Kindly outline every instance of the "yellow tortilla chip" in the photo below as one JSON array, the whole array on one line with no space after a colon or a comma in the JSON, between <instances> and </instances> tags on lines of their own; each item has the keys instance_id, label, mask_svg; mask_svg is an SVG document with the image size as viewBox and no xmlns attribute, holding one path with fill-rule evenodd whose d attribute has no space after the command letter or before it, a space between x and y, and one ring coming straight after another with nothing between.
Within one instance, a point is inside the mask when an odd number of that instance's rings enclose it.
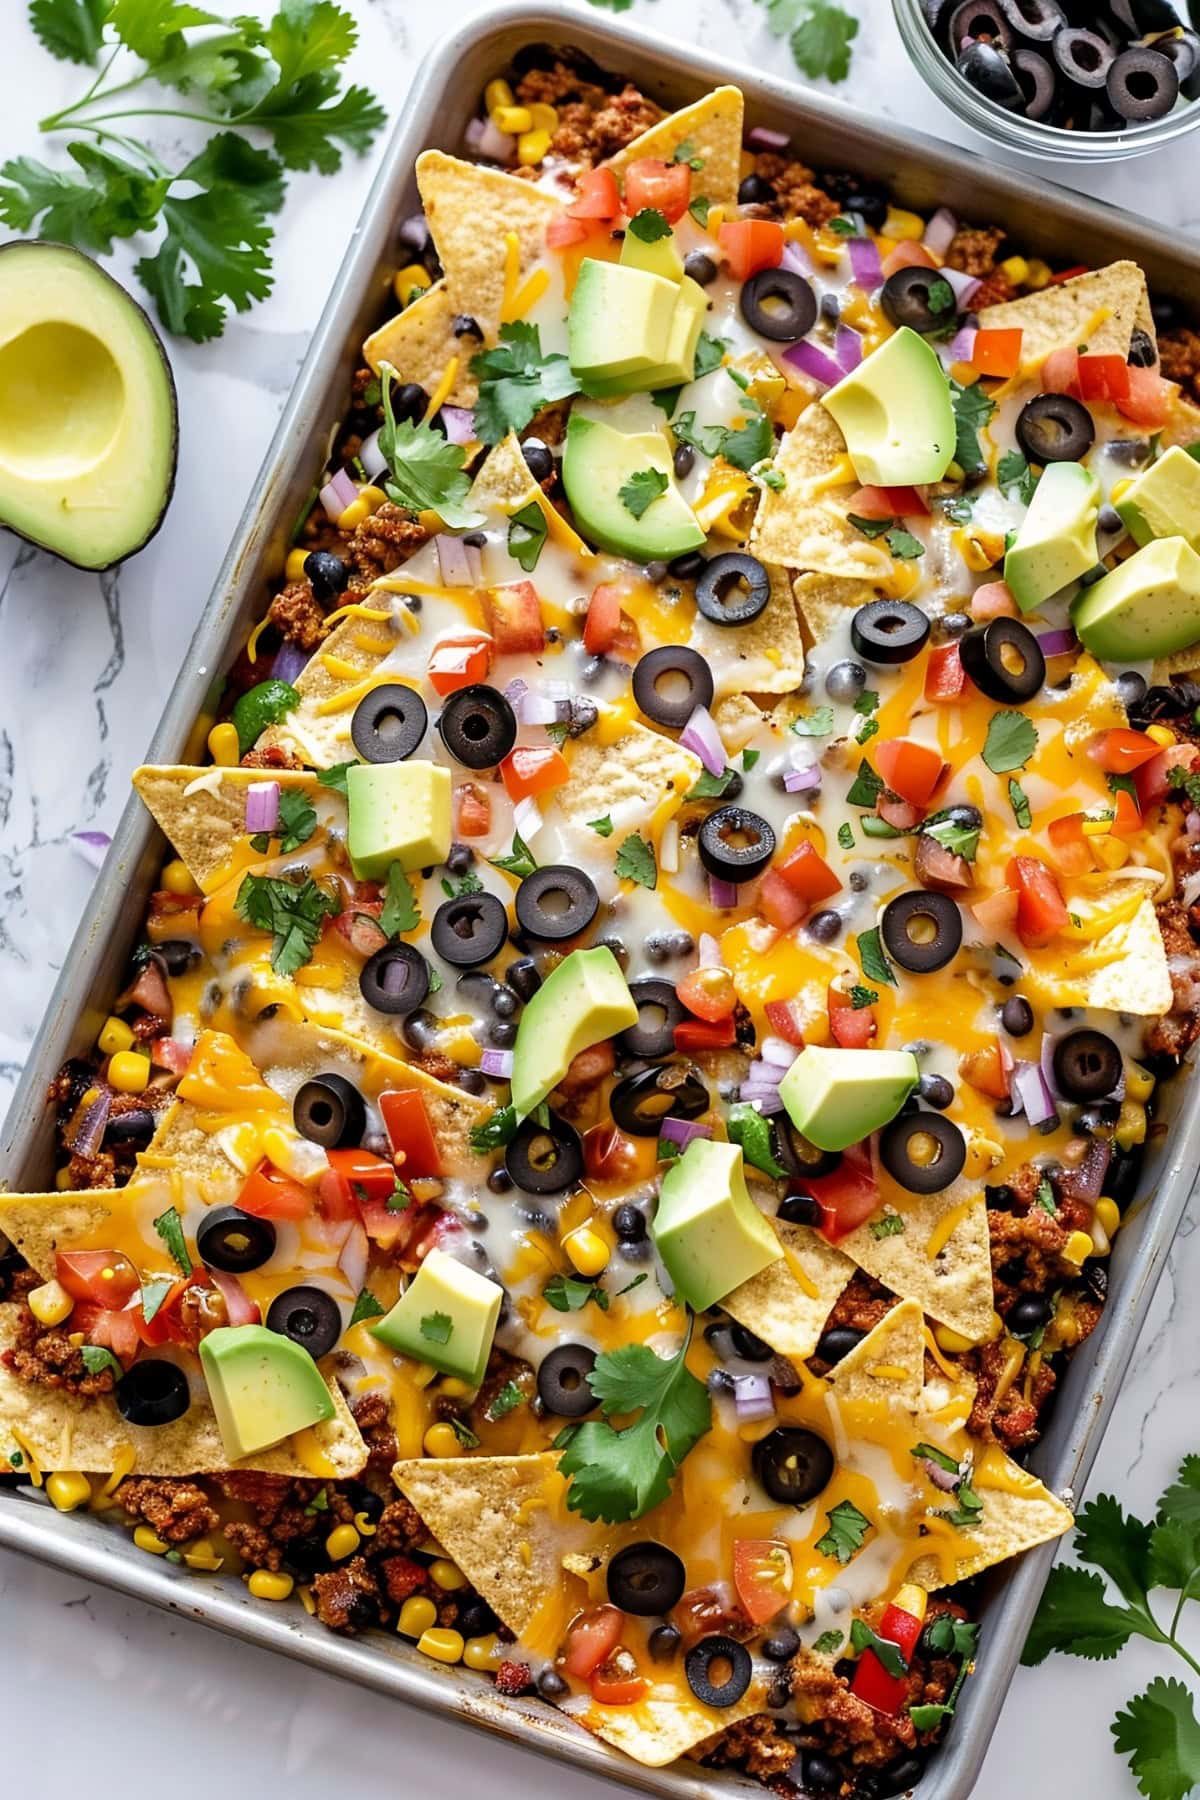
<instances>
[{"instance_id":1,"label":"yellow tortilla chip","mask_svg":"<svg viewBox=\"0 0 1200 1800\"><path fill-rule=\"evenodd\" d=\"M200 767L185 765L144 765L134 771L131 783L202 891L208 896L246 867L260 867L271 859L253 850L245 836L246 793L251 786L269 781L306 794L316 809L321 824L344 821L345 801L307 772L233 767Z\"/></svg>"},{"instance_id":2,"label":"yellow tortilla chip","mask_svg":"<svg viewBox=\"0 0 1200 1800\"><path fill-rule=\"evenodd\" d=\"M1022 990L1058 1005L1083 1005L1149 1017L1168 1012L1172 1003L1170 972L1152 897L1152 884L1119 877L1093 897L1098 907L1113 914L1121 920L1095 939L1076 940L1061 937L1027 954L1027 969ZM1073 908L1078 897L1069 895L1067 904Z\"/></svg>"},{"instance_id":3,"label":"yellow tortilla chip","mask_svg":"<svg viewBox=\"0 0 1200 1800\"><path fill-rule=\"evenodd\" d=\"M996 1446L988 1446L976 1462L971 1483L983 1504L978 1524L961 1531L961 1549L955 1554L956 1542L938 1537L939 1553L918 1559L910 1568L909 1577L930 1591L961 1581L1037 1545L1059 1537L1074 1526L1072 1511L1035 1477L1017 1465Z\"/></svg>"},{"instance_id":4,"label":"yellow tortilla chip","mask_svg":"<svg viewBox=\"0 0 1200 1800\"><path fill-rule=\"evenodd\" d=\"M793 585L793 591L808 638L815 644L820 642L843 623L845 611L853 611L879 597L877 590L864 581L814 573L797 576Z\"/></svg>"},{"instance_id":5,"label":"yellow tortilla chip","mask_svg":"<svg viewBox=\"0 0 1200 1800\"><path fill-rule=\"evenodd\" d=\"M763 561L798 570L876 582L889 578L893 568L892 558L880 542L867 539L845 519L845 503L858 486L840 430L823 406L814 402L783 437L773 468L785 478L783 487L762 492L748 545L749 551Z\"/></svg>"},{"instance_id":6,"label":"yellow tortilla chip","mask_svg":"<svg viewBox=\"0 0 1200 1800\"><path fill-rule=\"evenodd\" d=\"M595 732L576 741L565 749L571 767L568 781L555 792L554 799L560 811L574 823L585 824L599 813L608 813L622 830L631 831L648 824L661 807L670 815L702 772L701 760L666 737L633 722L610 744L595 742Z\"/></svg>"},{"instance_id":7,"label":"yellow tortilla chip","mask_svg":"<svg viewBox=\"0 0 1200 1800\"><path fill-rule=\"evenodd\" d=\"M765 1710L768 1683L756 1676L742 1699L729 1708L717 1709L707 1707L680 1687L659 1683L636 1705L619 1707L590 1704L583 1710L564 1708L587 1729L646 1767L660 1768L691 1752L703 1755L706 1741L732 1724Z\"/></svg>"},{"instance_id":8,"label":"yellow tortilla chip","mask_svg":"<svg viewBox=\"0 0 1200 1800\"><path fill-rule=\"evenodd\" d=\"M895 1402L915 1413L920 1407L924 1385L924 1321L921 1306L914 1300L906 1300L891 1308L878 1323L832 1370L828 1377L840 1401Z\"/></svg>"},{"instance_id":9,"label":"yellow tortilla chip","mask_svg":"<svg viewBox=\"0 0 1200 1800\"><path fill-rule=\"evenodd\" d=\"M452 331L456 310L452 305L443 279L436 281L417 299L383 324L364 341L363 358L377 375L385 361L394 367L403 381L416 381L432 394L438 387L452 358L458 358L454 383L446 398L452 405L473 406L479 389L468 367L477 345L474 339L457 339Z\"/></svg>"},{"instance_id":10,"label":"yellow tortilla chip","mask_svg":"<svg viewBox=\"0 0 1200 1800\"><path fill-rule=\"evenodd\" d=\"M733 693L714 703L712 714L728 754L732 755L744 748L762 723L763 712L745 693Z\"/></svg>"},{"instance_id":11,"label":"yellow tortilla chip","mask_svg":"<svg viewBox=\"0 0 1200 1800\"><path fill-rule=\"evenodd\" d=\"M491 509L510 514L530 503L536 504L542 511L551 539L581 558L591 560L595 554L553 504L531 474L518 437L510 431L502 441L492 448L472 483L470 501L477 509Z\"/></svg>"},{"instance_id":12,"label":"yellow tortilla chip","mask_svg":"<svg viewBox=\"0 0 1200 1800\"><path fill-rule=\"evenodd\" d=\"M743 95L736 86L721 86L698 101L662 119L607 161L620 180L631 163L643 157L672 161L684 146L689 146L689 161L699 160L702 166L692 171L692 195L705 195L711 204L732 208L737 204L743 133Z\"/></svg>"},{"instance_id":13,"label":"yellow tortilla chip","mask_svg":"<svg viewBox=\"0 0 1200 1800\"><path fill-rule=\"evenodd\" d=\"M779 1354L803 1360L814 1352L833 1306L855 1271L853 1262L810 1228L774 1221L784 1255L723 1299L722 1308Z\"/></svg>"},{"instance_id":14,"label":"yellow tortilla chip","mask_svg":"<svg viewBox=\"0 0 1200 1800\"><path fill-rule=\"evenodd\" d=\"M453 313L470 313L490 340L498 335L505 295L506 237L514 233L518 242L518 283L542 256L546 226L563 211L563 203L527 180L449 156L438 150L425 150L416 161L416 174L421 200L443 268L446 297Z\"/></svg>"},{"instance_id":15,"label":"yellow tortilla chip","mask_svg":"<svg viewBox=\"0 0 1200 1800\"><path fill-rule=\"evenodd\" d=\"M741 693L781 694L793 691L802 680L805 666L804 652L789 578L783 569L770 568L770 597L764 610L753 622L735 627L719 626L697 612L688 645L706 658L714 672L716 698Z\"/></svg>"},{"instance_id":16,"label":"yellow tortilla chip","mask_svg":"<svg viewBox=\"0 0 1200 1800\"><path fill-rule=\"evenodd\" d=\"M925 1196L903 1192L902 1205L895 1206L905 1222L903 1233L874 1237L869 1220L840 1240L840 1248L861 1268L903 1299L916 1301L930 1317L976 1342L984 1339L991 1322L993 1302L989 1237L984 1199L978 1185L961 1178L942 1192Z\"/></svg>"},{"instance_id":17,"label":"yellow tortilla chip","mask_svg":"<svg viewBox=\"0 0 1200 1800\"><path fill-rule=\"evenodd\" d=\"M1128 356L1133 330L1140 325L1154 335L1145 276L1140 267L1131 261L1120 261L1012 301L984 307L979 314L981 326L987 329L1023 329L1021 356L1023 366L1039 363L1055 349L1087 343L1090 353ZM1149 327L1142 322L1149 316Z\"/></svg>"}]
</instances>

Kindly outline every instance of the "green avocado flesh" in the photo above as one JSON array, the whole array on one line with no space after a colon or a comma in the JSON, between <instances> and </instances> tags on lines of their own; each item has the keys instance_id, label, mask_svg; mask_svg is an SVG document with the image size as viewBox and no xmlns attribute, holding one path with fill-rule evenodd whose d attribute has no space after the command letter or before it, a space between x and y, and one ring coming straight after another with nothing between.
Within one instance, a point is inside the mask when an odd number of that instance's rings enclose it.
<instances>
[{"instance_id":1,"label":"green avocado flesh","mask_svg":"<svg viewBox=\"0 0 1200 1800\"><path fill-rule=\"evenodd\" d=\"M113 279L79 251L56 244L13 243L0 248L0 524L79 567L103 570L141 548L159 527L172 492L177 456L177 419L174 383L161 342L143 311Z\"/></svg>"},{"instance_id":2,"label":"green avocado flesh","mask_svg":"<svg viewBox=\"0 0 1200 1800\"><path fill-rule=\"evenodd\" d=\"M705 534L673 480L671 457L661 432L621 433L605 422L573 412L569 420L563 466L563 484L576 521L585 538L596 546L640 562L671 558L704 545ZM637 515L624 496L636 495L637 477L651 472L666 479L666 487Z\"/></svg>"},{"instance_id":3,"label":"green avocado flesh","mask_svg":"<svg viewBox=\"0 0 1200 1800\"><path fill-rule=\"evenodd\" d=\"M779 1090L786 1111L799 1132L824 1151L842 1151L893 1119L916 1086L920 1073L915 1057L908 1051L864 1050L807 1045L785 1074Z\"/></svg>"},{"instance_id":4,"label":"green avocado flesh","mask_svg":"<svg viewBox=\"0 0 1200 1800\"><path fill-rule=\"evenodd\" d=\"M1101 497L1097 479L1079 463L1051 463L1044 471L1016 537L1005 558L1004 577L1021 611L1029 612L1097 565L1096 529Z\"/></svg>"},{"instance_id":5,"label":"green avocado flesh","mask_svg":"<svg viewBox=\"0 0 1200 1800\"><path fill-rule=\"evenodd\" d=\"M1177 444L1171 447L1155 462L1135 479L1116 503L1116 510L1140 547L1155 539L1179 536L1186 538L1195 549L1200 541L1200 463Z\"/></svg>"},{"instance_id":6,"label":"green avocado flesh","mask_svg":"<svg viewBox=\"0 0 1200 1800\"><path fill-rule=\"evenodd\" d=\"M532 1112L562 1080L576 1054L637 1023L638 1011L621 968L608 946L571 951L549 975L523 1009L514 1050L511 1082L512 1104L520 1117Z\"/></svg>"},{"instance_id":7,"label":"green avocado flesh","mask_svg":"<svg viewBox=\"0 0 1200 1800\"><path fill-rule=\"evenodd\" d=\"M935 351L915 332L903 326L822 398L822 403L842 430L857 477L865 485L894 486L917 485L941 481L953 460L956 446L956 427L949 385Z\"/></svg>"},{"instance_id":8,"label":"green avocado flesh","mask_svg":"<svg viewBox=\"0 0 1200 1800\"><path fill-rule=\"evenodd\" d=\"M1147 660L1172 655L1200 641L1200 558L1183 537L1154 539L1084 593L1072 608L1072 625L1091 654L1105 661Z\"/></svg>"},{"instance_id":9,"label":"green avocado flesh","mask_svg":"<svg viewBox=\"0 0 1200 1800\"><path fill-rule=\"evenodd\" d=\"M307 1351L294 1341L261 1325L248 1324L215 1329L200 1340L199 1355L224 1447L231 1461L260 1452L295 1432L334 1417L334 1405L321 1374Z\"/></svg>"},{"instance_id":10,"label":"green avocado flesh","mask_svg":"<svg viewBox=\"0 0 1200 1800\"><path fill-rule=\"evenodd\" d=\"M704 1311L782 1256L774 1229L758 1210L747 1190L741 1147L732 1143L695 1138L664 1176L651 1233L677 1295L696 1311Z\"/></svg>"}]
</instances>

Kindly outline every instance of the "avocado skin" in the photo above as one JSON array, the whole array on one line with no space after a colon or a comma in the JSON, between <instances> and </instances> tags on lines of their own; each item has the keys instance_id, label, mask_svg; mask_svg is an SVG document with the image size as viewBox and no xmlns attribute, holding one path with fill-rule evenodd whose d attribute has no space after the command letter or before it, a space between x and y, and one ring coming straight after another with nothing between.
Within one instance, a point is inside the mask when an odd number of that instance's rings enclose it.
<instances>
[{"instance_id":1,"label":"avocado skin","mask_svg":"<svg viewBox=\"0 0 1200 1800\"><path fill-rule=\"evenodd\" d=\"M168 403L170 436L169 467L160 508L148 529L119 554L100 561L73 556L53 542L49 536L22 529L5 518L2 486L0 482L0 526L73 567L101 573L115 567L144 548L160 531L174 493L177 474L179 433L178 396L172 369L161 336L146 311L121 284L93 258L72 246L53 240L30 240L16 239L0 246L0 259L16 252L49 252L77 260L93 279L115 292L129 312L134 329L144 331L160 364ZM0 285L4 282L4 261L0 260Z\"/></svg>"}]
</instances>

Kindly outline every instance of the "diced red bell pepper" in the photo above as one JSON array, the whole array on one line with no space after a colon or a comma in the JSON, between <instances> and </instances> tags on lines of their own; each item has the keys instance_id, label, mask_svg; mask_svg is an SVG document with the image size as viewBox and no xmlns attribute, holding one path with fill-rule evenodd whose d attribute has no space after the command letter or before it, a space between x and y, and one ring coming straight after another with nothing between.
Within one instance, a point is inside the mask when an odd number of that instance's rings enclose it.
<instances>
[{"instance_id":1,"label":"diced red bell pepper","mask_svg":"<svg viewBox=\"0 0 1200 1800\"><path fill-rule=\"evenodd\" d=\"M1072 265L1072 266L1052 276L1049 285L1060 285L1090 272L1088 265Z\"/></svg>"},{"instance_id":2,"label":"diced red bell pepper","mask_svg":"<svg viewBox=\"0 0 1200 1800\"><path fill-rule=\"evenodd\" d=\"M875 760L878 771L893 792L916 807L923 808L927 806L942 778L945 765L939 749L910 739L884 739L877 744Z\"/></svg>"},{"instance_id":3,"label":"diced red bell pepper","mask_svg":"<svg viewBox=\"0 0 1200 1800\"><path fill-rule=\"evenodd\" d=\"M1197 752L1191 744L1179 743L1163 749L1156 757L1137 768L1133 774L1140 809L1143 815L1152 807L1166 799L1177 769L1192 769Z\"/></svg>"},{"instance_id":4,"label":"diced red bell pepper","mask_svg":"<svg viewBox=\"0 0 1200 1800\"><path fill-rule=\"evenodd\" d=\"M889 1674L873 1649L867 1648L860 1656L851 1686L855 1696L882 1714L893 1717L908 1699L908 1682L906 1677ZM923 1627L923 1618L894 1603L885 1608L877 1634L879 1638L897 1646L908 1667ZM903 1588L899 1597L905 1597Z\"/></svg>"},{"instance_id":5,"label":"diced red bell pepper","mask_svg":"<svg viewBox=\"0 0 1200 1800\"><path fill-rule=\"evenodd\" d=\"M986 622L999 617L1018 617L1019 611L1016 602L1006 583L1001 580L982 584L972 596L970 603L971 616L978 622Z\"/></svg>"},{"instance_id":6,"label":"diced red bell pepper","mask_svg":"<svg viewBox=\"0 0 1200 1800\"><path fill-rule=\"evenodd\" d=\"M827 1176L800 1178L797 1186L817 1201L822 1208L823 1220L820 1229L829 1241L836 1242L865 1221L878 1206L880 1197L869 1154L865 1148L856 1145L845 1152L837 1169Z\"/></svg>"},{"instance_id":7,"label":"diced red bell pepper","mask_svg":"<svg viewBox=\"0 0 1200 1800\"><path fill-rule=\"evenodd\" d=\"M672 224L679 220L687 210L691 196L691 171L687 162L668 163L654 158L641 158L631 163L625 171L624 184L624 211L630 217L647 208L658 210Z\"/></svg>"},{"instance_id":8,"label":"diced red bell pepper","mask_svg":"<svg viewBox=\"0 0 1200 1800\"><path fill-rule=\"evenodd\" d=\"M809 840L802 840L791 854L775 867L775 872L779 874L796 895L810 905L841 891L842 881Z\"/></svg>"},{"instance_id":9,"label":"diced red bell pepper","mask_svg":"<svg viewBox=\"0 0 1200 1800\"><path fill-rule=\"evenodd\" d=\"M169 1037L151 1039L150 1046L150 1058L152 1065L165 1069L174 1074L183 1075L190 1065L193 1047Z\"/></svg>"},{"instance_id":10,"label":"diced red bell pepper","mask_svg":"<svg viewBox=\"0 0 1200 1800\"><path fill-rule=\"evenodd\" d=\"M1023 942L1033 945L1044 942L1062 930L1068 923L1068 911L1053 873L1037 857L1017 856L1010 860L1006 873L1006 883L1018 893L1017 931Z\"/></svg>"},{"instance_id":11,"label":"diced red bell pepper","mask_svg":"<svg viewBox=\"0 0 1200 1800\"><path fill-rule=\"evenodd\" d=\"M562 213L552 218L547 225L544 234L544 242L549 249L563 249L577 245L585 241L591 233L588 221L571 217L569 213Z\"/></svg>"},{"instance_id":12,"label":"diced red bell pepper","mask_svg":"<svg viewBox=\"0 0 1200 1800\"><path fill-rule=\"evenodd\" d=\"M982 328L976 333L971 360L981 375L996 378L1008 378L1016 373L1020 365L1023 328Z\"/></svg>"},{"instance_id":13,"label":"diced red bell pepper","mask_svg":"<svg viewBox=\"0 0 1200 1800\"><path fill-rule=\"evenodd\" d=\"M686 1019L676 1026L674 1032L674 1048L680 1052L695 1052L733 1047L736 1040L736 1029L734 1017L731 1013L727 1018L716 1021L709 1021L696 1018Z\"/></svg>"},{"instance_id":14,"label":"diced red bell pepper","mask_svg":"<svg viewBox=\"0 0 1200 1800\"><path fill-rule=\"evenodd\" d=\"M577 177L575 198L567 209L568 215L577 220L613 220L621 213L621 199L614 173L609 167L582 170Z\"/></svg>"},{"instance_id":15,"label":"diced red bell pepper","mask_svg":"<svg viewBox=\"0 0 1200 1800\"><path fill-rule=\"evenodd\" d=\"M1105 402L1120 406L1129 400L1131 391L1130 366L1121 355L1087 353L1079 355L1077 375L1080 397L1085 402Z\"/></svg>"},{"instance_id":16,"label":"diced red bell pepper","mask_svg":"<svg viewBox=\"0 0 1200 1800\"><path fill-rule=\"evenodd\" d=\"M56 1276L59 1283L74 1300L91 1303L102 1308L119 1310L141 1286L137 1268L124 1253L106 1250L75 1250L56 1252Z\"/></svg>"},{"instance_id":17,"label":"diced red bell pepper","mask_svg":"<svg viewBox=\"0 0 1200 1800\"><path fill-rule=\"evenodd\" d=\"M792 1562L790 1550L785 1541L746 1538L735 1540L733 1551L734 1584L742 1609L754 1624L759 1625L771 1620L792 1599Z\"/></svg>"},{"instance_id":18,"label":"diced red bell pepper","mask_svg":"<svg viewBox=\"0 0 1200 1800\"><path fill-rule=\"evenodd\" d=\"M620 1640L625 1621L623 1613L613 1605L604 1605L582 1614L571 1626L568 1632L563 1662L567 1673L585 1680L614 1652Z\"/></svg>"},{"instance_id":19,"label":"diced red bell pepper","mask_svg":"<svg viewBox=\"0 0 1200 1800\"><path fill-rule=\"evenodd\" d=\"M721 224L718 235L719 244L735 280L744 281L761 270L777 267L781 261L785 242L783 226L774 220L740 219Z\"/></svg>"},{"instance_id":20,"label":"diced red bell pepper","mask_svg":"<svg viewBox=\"0 0 1200 1800\"><path fill-rule=\"evenodd\" d=\"M140 1295L130 1310L134 1312L135 1324L142 1342L149 1346L159 1346L170 1341L180 1341L183 1335L178 1316L179 1303L190 1283L187 1278L180 1277L173 1284L148 1321L145 1316L144 1305ZM201 1285L207 1285L206 1278L201 1278Z\"/></svg>"},{"instance_id":21,"label":"diced red bell pepper","mask_svg":"<svg viewBox=\"0 0 1200 1800\"><path fill-rule=\"evenodd\" d=\"M443 1173L440 1155L422 1096L417 1089L403 1089L384 1093L379 1097L379 1106L395 1162L402 1179L439 1176Z\"/></svg>"},{"instance_id":22,"label":"diced red bell pepper","mask_svg":"<svg viewBox=\"0 0 1200 1800\"><path fill-rule=\"evenodd\" d=\"M877 1031L877 1020L873 1006L856 1007L848 994L831 985L828 990L827 1003L831 1034L838 1047L860 1049L869 1047Z\"/></svg>"},{"instance_id":23,"label":"diced red bell pepper","mask_svg":"<svg viewBox=\"0 0 1200 1800\"><path fill-rule=\"evenodd\" d=\"M533 583L527 579L487 589L485 597L485 607L496 653L500 655L541 655L546 645L540 598Z\"/></svg>"},{"instance_id":24,"label":"diced red bell pepper","mask_svg":"<svg viewBox=\"0 0 1200 1800\"><path fill-rule=\"evenodd\" d=\"M1101 769L1114 774L1129 774L1159 754L1162 747L1143 732L1125 728L1113 728L1101 734L1090 746L1090 753Z\"/></svg>"},{"instance_id":25,"label":"diced red bell pepper","mask_svg":"<svg viewBox=\"0 0 1200 1800\"><path fill-rule=\"evenodd\" d=\"M1084 813L1076 812L1050 822L1047 831L1051 859L1059 873L1068 877L1074 877L1092 871L1093 860L1083 829Z\"/></svg>"},{"instance_id":26,"label":"diced red bell pepper","mask_svg":"<svg viewBox=\"0 0 1200 1800\"><path fill-rule=\"evenodd\" d=\"M677 985L677 997L690 1013L699 1018L710 1022L723 1021L735 1010L737 996L732 977L724 967L714 965L701 967L683 976Z\"/></svg>"},{"instance_id":27,"label":"diced red bell pepper","mask_svg":"<svg viewBox=\"0 0 1200 1800\"><path fill-rule=\"evenodd\" d=\"M886 487L867 486L859 489L850 499L847 510L859 517L877 521L888 519L928 515L929 509L918 489L912 486Z\"/></svg>"},{"instance_id":28,"label":"diced red bell pepper","mask_svg":"<svg viewBox=\"0 0 1200 1800\"><path fill-rule=\"evenodd\" d=\"M560 751L553 747L517 746L501 764L501 773L507 793L515 803L527 798L541 795L564 783L568 777L568 766Z\"/></svg>"},{"instance_id":29,"label":"diced red bell pepper","mask_svg":"<svg viewBox=\"0 0 1200 1800\"><path fill-rule=\"evenodd\" d=\"M936 260L920 241L906 239L899 241L883 260L882 268L885 279L907 267L920 267L934 269L938 267Z\"/></svg>"},{"instance_id":30,"label":"diced red bell pepper","mask_svg":"<svg viewBox=\"0 0 1200 1800\"><path fill-rule=\"evenodd\" d=\"M351 1185L352 1189L359 1188L370 1198L389 1199L394 1192L397 1184L396 1171L392 1163L361 1148L347 1147L327 1151L330 1166Z\"/></svg>"},{"instance_id":31,"label":"diced red bell pepper","mask_svg":"<svg viewBox=\"0 0 1200 1800\"><path fill-rule=\"evenodd\" d=\"M472 684L485 681L491 666L493 643L491 637L479 631L444 636L434 644L430 654L427 672L430 683L438 694L444 696Z\"/></svg>"},{"instance_id":32,"label":"diced red bell pepper","mask_svg":"<svg viewBox=\"0 0 1200 1800\"><path fill-rule=\"evenodd\" d=\"M466 782L456 787L455 794L457 806L457 835L466 838L487 836L491 829L491 795L477 782Z\"/></svg>"},{"instance_id":33,"label":"diced red bell pepper","mask_svg":"<svg viewBox=\"0 0 1200 1800\"><path fill-rule=\"evenodd\" d=\"M605 655L612 648L620 630L623 593L619 585L612 583L601 583L594 589L590 599L584 625L584 648L592 655Z\"/></svg>"},{"instance_id":34,"label":"diced red bell pepper","mask_svg":"<svg viewBox=\"0 0 1200 1800\"><path fill-rule=\"evenodd\" d=\"M1120 840L1128 840L1138 836L1143 828L1141 813L1135 800L1129 793L1122 789L1117 792L1114 799L1114 816L1111 828L1111 835Z\"/></svg>"},{"instance_id":35,"label":"diced red bell pepper","mask_svg":"<svg viewBox=\"0 0 1200 1800\"><path fill-rule=\"evenodd\" d=\"M794 1001L773 1000L766 1003L764 1009L765 1015L773 1033L781 1037L788 1043L800 1048L804 1047L803 1017L798 1002Z\"/></svg>"},{"instance_id":36,"label":"diced red bell pepper","mask_svg":"<svg viewBox=\"0 0 1200 1800\"><path fill-rule=\"evenodd\" d=\"M757 894L757 906L764 919L779 931L789 930L803 919L808 910L807 906L778 869L769 869L762 879Z\"/></svg>"},{"instance_id":37,"label":"diced red bell pepper","mask_svg":"<svg viewBox=\"0 0 1200 1800\"><path fill-rule=\"evenodd\" d=\"M1042 363L1039 380L1043 392L1068 394L1075 398L1079 398L1079 351L1072 346L1052 351Z\"/></svg>"},{"instance_id":38,"label":"diced red bell pepper","mask_svg":"<svg viewBox=\"0 0 1200 1800\"><path fill-rule=\"evenodd\" d=\"M1129 392L1125 399L1117 403L1119 412L1132 422L1150 431L1161 429L1166 424L1171 403L1176 392L1175 385L1166 380L1153 368L1128 366Z\"/></svg>"},{"instance_id":39,"label":"diced red bell pepper","mask_svg":"<svg viewBox=\"0 0 1200 1800\"><path fill-rule=\"evenodd\" d=\"M263 1160L251 1173L242 1187L236 1204L241 1210L254 1216L274 1220L300 1221L312 1212L314 1196L308 1189L268 1162Z\"/></svg>"},{"instance_id":40,"label":"diced red bell pepper","mask_svg":"<svg viewBox=\"0 0 1200 1800\"><path fill-rule=\"evenodd\" d=\"M347 1177L331 1166L321 1174L317 1187L319 1209L323 1218L333 1223L359 1219L359 1207Z\"/></svg>"},{"instance_id":41,"label":"diced red bell pepper","mask_svg":"<svg viewBox=\"0 0 1200 1800\"><path fill-rule=\"evenodd\" d=\"M951 644L934 649L930 654L926 670L924 693L927 700L939 704L955 703L962 699L967 690L968 678L963 668L958 644Z\"/></svg>"}]
</instances>

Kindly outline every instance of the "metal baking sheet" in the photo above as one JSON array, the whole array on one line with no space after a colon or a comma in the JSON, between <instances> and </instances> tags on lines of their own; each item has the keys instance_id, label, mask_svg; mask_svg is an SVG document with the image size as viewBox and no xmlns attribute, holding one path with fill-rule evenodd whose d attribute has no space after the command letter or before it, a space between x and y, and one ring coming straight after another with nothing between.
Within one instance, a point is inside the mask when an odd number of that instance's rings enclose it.
<instances>
[{"instance_id":1,"label":"metal baking sheet","mask_svg":"<svg viewBox=\"0 0 1200 1800\"><path fill-rule=\"evenodd\" d=\"M424 60L414 81L308 353L149 750L149 760L183 761L202 744L201 715L214 678L237 654L283 564L289 530L317 472L317 459L344 402L363 336L385 314L399 222L414 209L413 159L426 146L457 147L483 83L526 42L555 40L579 46L608 67L627 71L668 107L686 103L719 82L736 81L744 90L749 121L788 131L796 151L818 167L850 169L889 183L904 203L927 210L944 203L970 220L1006 226L1023 248L1097 264L1130 254L1143 265L1155 289L1184 300L1200 286L1200 253L1149 229L1136 218L909 130L889 127L834 99L656 38L635 27L520 0L466 22ZM60 1515L28 1490L0 1489L0 1543L323 1670L452 1717L645 1792L681 1800L763 1794L761 1786L724 1771L642 1769L539 1703L504 1699L484 1680L433 1663L393 1636L339 1639L300 1611L255 1603L236 1579L201 1578L138 1552L129 1537L89 1517ZM1100 1326L1070 1364L1050 1425L1030 1464L1050 1486L1070 1498L1086 1480L1200 1164L1200 1113L1181 1081L1168 1090L1169 1133L1146 1170L1141 1209L1121 1232L1112 1261L1110 1295ZM63 969L0 1138L4 1185L34 1191L52 1185L52 1120L43 1098L62 1059L87 1049L118 988L163 848L146 810L131 799ZM966 1800L975 1783L1053 1553L1049 1545L994 1573L986 1594L979 1670L965 1690L953 1734L920 1785L921 1800Z\"/></svg>"}]
</instances>

